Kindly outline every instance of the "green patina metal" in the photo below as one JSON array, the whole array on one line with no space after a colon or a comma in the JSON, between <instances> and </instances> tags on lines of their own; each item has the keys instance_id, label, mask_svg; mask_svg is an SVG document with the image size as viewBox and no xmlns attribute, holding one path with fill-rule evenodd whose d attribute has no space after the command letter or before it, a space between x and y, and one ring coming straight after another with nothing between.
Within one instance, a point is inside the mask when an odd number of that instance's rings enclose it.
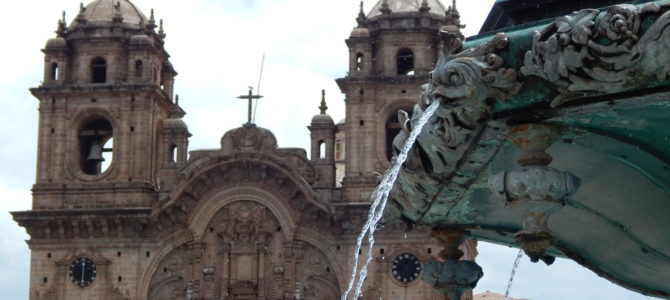
<instances>
[{"instance_id":1,"label":"green patina metal","mask_svg":"<svg viewBox=\"0 0 670 300\"><path fill-rule=\"evenodd\" d=\"M568 257L614 282L634 290L659 297L670 298L670 237L667 233L670 223L666 215L670 208L670 92L670 81L664 73L655 74L648 68L663 67L651 64L642 69L632 69L622 84L609 86L597 81L592 90L584 89L577 80L573 91L528 69L528 54L536 44L546 42L548 35L556 34L556 28L547 28L547 34L539 39L533 35L553 24L554 20L545 20L510 27L472 37L462 44L476 54L494 39L501 39L497 32L506 32L507 45L494 53L502 63L496 70L515 70L520 89L507 89L505 95L494 95L488 120L505 123L508 129L518 124L537 123L557 125L565 130L547 151L553 168L572 173L581 179L581 185L574 195L564 200L564 207L549 219L549 228L556 239L547 250L546 254ZM485 135L458 132L461 128L457 126L445 129L436 127L449 141L460 134L468 136L462 144L441 148L439 136L430 138L422 132L421 152L461 150L463 159L433 162L434 152L415 159L421 162L399 176L399 192L395 197L401 206L400 212L411 221L439 228L463 227L470 228L473 237L506 245L518 246L519 241L514 234L525 228L520 217L510 207L509 202L500 201L487 184L493 175L520 168L516 161L547 160L540 151L525 152L510 142L499 142L492 133ZM638 37L661 30L662 39L667 39L664 24L670 16L670 1L636 1L640 15ZM608 39L603 31L592 36L597 47L607 47L623 42ZM600 13L592 16L595 24L610 17L610 8L600 8ZM583 75L579 69L592 67L582 65L569 70L570 75L560 74L566 78ZM660 7L652 13L643 13L643 3L654 3ZM458 57L435 71L444 71L462 60ZM461 103L446 101L449 111L459 111ZM510 5L518 0L498 0L495 4ZM434 172L433 165L441 163L440 173ZM485 125L470 126L477 132ZM471 60L481 60L482 56L472 55ZM660 43L656 40L646 39L646 43ZM477 90L481 82L474 80ZM453 87L446 83L446 91ZM574 18L585 17L575 13Z\"/></svg>"},{"instance_id":2,"label":"green patina metal","mask_svg":"<svg viewBox=\"0 0 670 300\"><path fill-rule=\"evenodd\" d=\"M542 20L488 32L468 38L463 45L464 50L475 47L490 40L492 36L499 32L504 32L510 41L507 49L499 53L505 63L505 67L517 69L522 68L524 61L524 55L531 47L533 35L535 31L541 31L554 20ZM534 76L528 76L523 78L524 84L519 93L503 101L493 103L491 112L495 115L511 115L523 110L548 107L550 102L558 93L555 87L550 83ZM640 93L645 93L646 90L658 87L665 87L670 85L670 80L661 81L654 80L642 83L638 86L627 91L629 92ZM652 17L647 17L642 20L641 33L643 34L651 25L656 19ZM666 3L668 1L637 1L639 4L651 2L658 4ZM587 99L592 97L599 96L599 94L584 94L583 98ZM500 2L513 2L518 0L501 0ZM603 13L607 8L601 8L601 18ZM578 95L573 98L580 98Z\"/></svg>"},{"instance_id":3,"label":"green patina metal","mask_svg":"<svg viewBox=\"0 0 670 300\"><path fill-rule=\"evenodd\" d=\"M625 144L634 145L639 152L644 152L653 155L666 165L670 164L670 118L670 99L666 102L650 103L644 106L628 108L616 108L600 112L575 115L566 115L549 120L553 123L572 128L580 128L595 133L613 138Z\"/></svg>"}]
</instances>

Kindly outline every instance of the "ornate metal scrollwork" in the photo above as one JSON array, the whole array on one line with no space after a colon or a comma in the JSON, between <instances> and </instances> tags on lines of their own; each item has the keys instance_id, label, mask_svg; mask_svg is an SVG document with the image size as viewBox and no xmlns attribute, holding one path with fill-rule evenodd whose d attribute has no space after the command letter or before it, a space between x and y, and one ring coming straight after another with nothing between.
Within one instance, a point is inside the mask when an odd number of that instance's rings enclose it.
<instances>
[{"instance_id":1,"label":"ornate metal scrollwork","mask_svg":"<svg viewBox=\"0 0 670 300\"><path fill-rule=\"evenodd\" d=\"M560 94L550 103L554 107L566 102L575 95L617 92L640 84L653 79L663 80L667 78L670 72L670 54L667 50L670 45L670 12L666 12L659 16L654 23L644 30L643 21L647 15L656 14L670 7L670 2L659 6L653 3L638 6L625 4L612 6L603 14L594 9L584 9L558 19L540 32L534 32L532 49L525 54L524 66L520 69L523 75L536 75L556 85Z\"/></svg>"}]
</instances>

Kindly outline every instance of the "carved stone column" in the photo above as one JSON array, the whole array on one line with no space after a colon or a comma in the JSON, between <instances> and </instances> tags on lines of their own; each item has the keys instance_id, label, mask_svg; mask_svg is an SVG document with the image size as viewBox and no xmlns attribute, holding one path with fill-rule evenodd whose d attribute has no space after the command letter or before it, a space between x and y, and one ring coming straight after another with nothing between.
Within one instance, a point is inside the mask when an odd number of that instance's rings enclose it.
<instances>
[{"instance_id":1,"label":"carved stone column","mask_svg":"<svg viewBox=\"0 0 670 300\"><path fill-rule=\"evenodd\" d=\"M258 249L258 256L257 275L257 279L258 299L265 299L266 295L266 267L267 247L264 243L260 243L257 245Z\"/></svg>"},{"instance_id":2,"label":"carved stone column","mask_svg":"<svg viewBox=\"0 0 670 300\"><path fill-rule=\"evenodd\" d=\"M284 282L283 287L284 295L284 299L292 299L294 290L294 282L296 278L295 273L295 258L297 250L294 241L288 241L284 243L283 255L284 259Z\"/></svg>"},{"instance_id":3,"label":"carved stone column","mask_svg":"<svg viewBox=\"0 0 670 300\"><path fill-rule=\"evenodd\" d=\"M230 282L230 254L231 248L230 244L226 242L222 242L221 250L217 253L221 256L220 266L221 264L220 287L220 294L225 298L229 295L228 291Z\"/></svg>"},{"instance_id":4,"label":"carved stone column","mask_svg":"<svg viewBox=\"0 0 670 300\"><path fill-rule=\"evenodd\" d=\"M201 286L202 278L204 274L199 271L203 269L202 262L202 258L204 254L206 245L205 241L194 241L188 245L189 249L191 267L191 287L192 295L195 299L201 297Z\"/></svg>"},{"instance_id":5,"label":"carved stone column","mask_svg":"<svg viewBox=\"0 0 670 300\"><path fill-rule=\"evenodd\" d=\"M521 167L514 170L501 172L490 178L489 185L492 191L508 206L517 212L522 219L523 229L515 234L515 239L532 261L536 262L541 259L548 264L553 263L554 258L545 254L555 239L548 227L548 220L550 216L559 210L565 205L565 201L576 192L580 184L579 178L568 172L558 170L547 166L552 160L551 156L544 151L561 135L561 129L556 126L545 124L523 124L510 128L508 138L524 151L517 160Z\"/></svg>"}]
</instances>

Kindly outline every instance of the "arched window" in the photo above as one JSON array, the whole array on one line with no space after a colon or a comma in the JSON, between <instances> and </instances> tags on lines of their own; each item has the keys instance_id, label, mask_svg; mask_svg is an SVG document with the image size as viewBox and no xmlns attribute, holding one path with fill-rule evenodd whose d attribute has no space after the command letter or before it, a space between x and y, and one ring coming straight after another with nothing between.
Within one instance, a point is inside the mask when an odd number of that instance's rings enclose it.
<instances>
[{"instance_id":1,"label":"arched window","mask_svg":"<svg viewBox=\"0 0 670 300\"><path fill-rule=\"evenodd\" d=\"M397 68L397 75L414 75L414 56L413 51L407 48L403 48L398 51L396 58Z\"/></svg>"},{"instance_id":2,"label":"arched window","mask_svg":"<svg viewBox=\"0 0 670 300\"><path fill-rule=\"evenodd\" d=\"M136 77L140 77L142 76L143 68L143 61L138 59L138 60L135 61L135 75Z\"/></svg>"},{"instance_id":3,"label":"arched window","mask_svg":"<svg viewBox=\"0 0 670 300\"><path fill-rule=\"evenodd\" d=\"M320 141L319 144L319 156L318 154L319 159L325 159L326 157L326 145L324 141Z\"/></svg>"},{"instance_id":4,"label":"arched window","mask_svg":"<svg viewBox=\"0 0 670 300\"><path fill-rule=\"evenodd\" d=\"M399 121L398 116L397 110L387 119L386 126L386 156L390 162L394 154L393 149L393 141L400 132L401 128ZM403 109L403 110L407 112L411 118L411 110Z\"/></svg>"},{"instance_id":5,"label":"arched window","mask_svg":"<svg viewBox=\"0 0 670 300\"><path fill-rule=\"evenodd\" d=\"M361 53L357 53L355 65L355 70L357 71L361 71L363 68L363 54Z\"/></svg>"},{"instance_id":6,"label":"arched window","mask_svg":"<svg viewBox=\"0 0 670 300\"><path fill-rule=\"evenodd\" d=\"M178 149L177 145L173 144L170 146L169 153L169 162L171 162L173 163L177 161L177 149Z\"/></svg>"},{"instance_id":7,"label":"arched window","mask_svg":"<svg viewBox=\"0 0 670 300\"><path fill-rule=\"evenodd\" d=\"M97 57L92 60L91 64L92 82L95 83L105 83L106 81L107 69L107 65L105 59L101 57Z\"/></svg>"},{"instance_id":8,"label":"arched window","mask_svg":"<svg viewBox=\"0 0 670 300\"><path fill-rule=\"evenodd\" d=\"M96 175L105 171L111 163L112 159L113 141L113 131L110 122L104 119L98 118L87 122L79 129L78 136L79 134L80 162L81 170L85 173L91 175Z\"/></svg>"},{"instance_id":9,"label":"arched window","mask_svg":"<svg viewBox=\"0 0 670 300\"><path fill-rule=\"evenodd\" d=\"M50 79L53 80L58 80L59 78L59 68L57 63L53 63L51 64L50 75Z\"/></svg>"}]
</instances>

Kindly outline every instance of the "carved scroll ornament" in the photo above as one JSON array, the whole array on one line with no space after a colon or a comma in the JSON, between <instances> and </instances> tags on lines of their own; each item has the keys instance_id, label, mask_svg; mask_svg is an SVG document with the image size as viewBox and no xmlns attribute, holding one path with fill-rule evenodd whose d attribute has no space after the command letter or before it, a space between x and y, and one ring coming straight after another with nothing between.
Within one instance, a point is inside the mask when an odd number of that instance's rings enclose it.
<instances>
[{"instance_id":1,"label":"carved scroll ornament","mask_svg":"<svg viewBox=\"0 0 670 300\"><path fill-rule=\"evenodd\" d=\"M524 66L520 69L523 75L536 75L556 85L560 94L550 103L554 107L566 102L576 95L605 93L622 91L653 79L665 80L670 72L670 31L670 12L664 12L645 31L642 25L645 17L656 15L670 7L670 2L659 5L652 3L639 6L625 4L612 6L603 14L594 9L584 9L558 19L533 36L532 49L525 54Z\"/></svg>"}]
</instances>

